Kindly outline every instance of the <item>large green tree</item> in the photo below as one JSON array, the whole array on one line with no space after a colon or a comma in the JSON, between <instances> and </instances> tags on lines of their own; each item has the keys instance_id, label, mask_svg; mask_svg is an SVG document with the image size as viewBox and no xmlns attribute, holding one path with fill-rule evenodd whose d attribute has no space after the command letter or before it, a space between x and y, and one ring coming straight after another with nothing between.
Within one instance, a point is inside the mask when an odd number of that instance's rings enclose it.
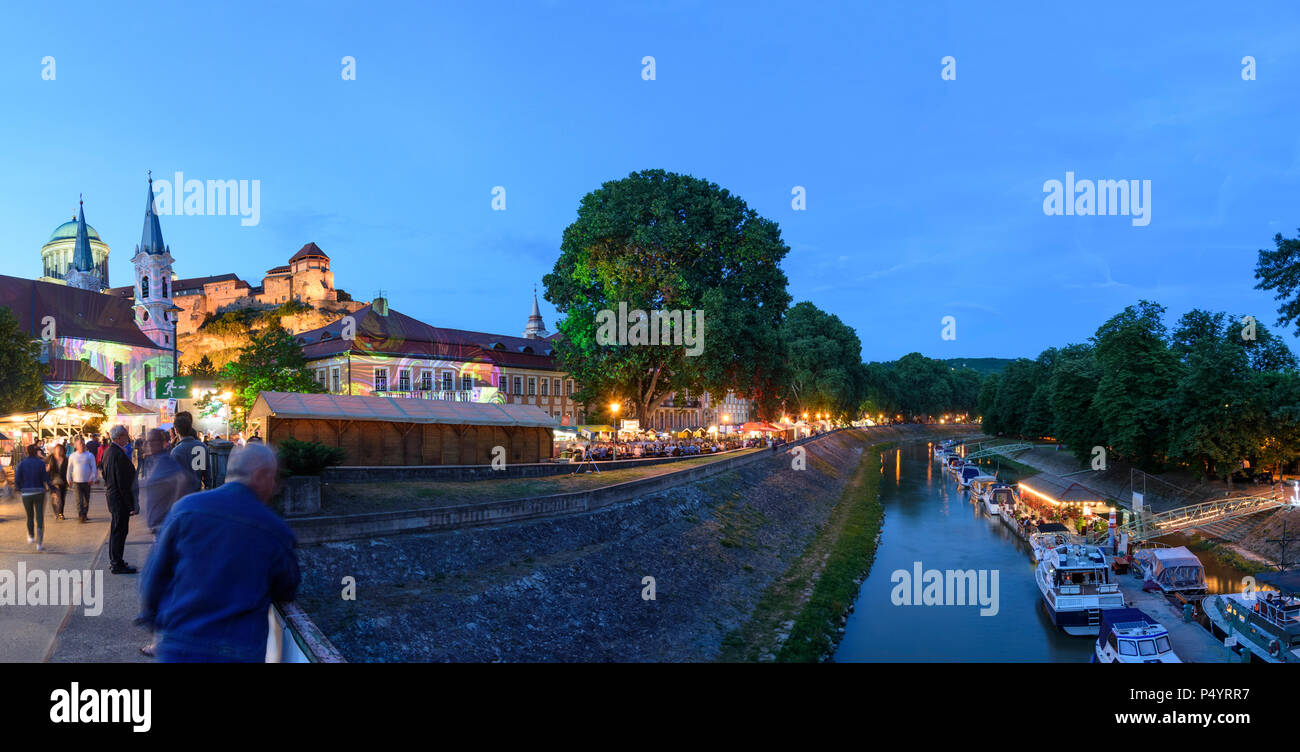
<instances>
[{"instance_id":1,"label":"large green tree","mask_svg":"<svg viewBox=\"0 0 1300 752\"><path fill-rule=\"evenodd\" d=\"M270 327L253 336L248 345L241 349L238 357L224 366L220 378L231 385L234 394L232 405L246 412L252 407L260 391L315 393L323 392L325 388L315 380L307 369L301 346L292 334L280 327Z\"/></svg>"},{"instance_id":2,"label":"large green tree","mask_svg":"<svg viewBox=\"0 0 1300 752\"><path fill-rule=\"evenodd\" d=\"M1163 464L1168 445L1170 428L1169 401L1180 375L1180 361L1167 343L1167 330L1163 322L1164 307L1148 301L1140 301L1104 323L1093 337L1096 358L1102 372L1094 402L1112 449L1143 469L1156 470Z\"/></svg>"},{"instance_id":3,"label":"large green tree","mask_svg":"<svg viewBox=\"0 0 1300 752\"><path fill-rule=\"evenodd\" d=\"M1256 288L1275 292L1275 300L1281 301L1278 311L1280 325L1285 326L1295 323L1296 333L1300 336L1300 238L1285 238L1279 233L1274 236L1274 250L1260 249L1255 270L1255 276L1258 281Z\"/></svg>"},{"instance_id":4,"label":"large green tree","mask_svg":"<svg viewBox=\"0 0 1300 752\"><path fill-rule=\"evenodd\" d=\"M780 263L788 252L777 224L756 214L741 198L706 180L650 169L604 184L581 199L576 220L564 230L560 256L545 280L546 296L562 315L555 349L560 362L581 386L578 399L597 408L617 399L631 404L627 412L645 421L672 393L701 388L720 395L730 390L753 399L757 414L770 417L776 411L784 381L784 349L779 338L782 319L790 300ZM604 344L598 341L598 315L619 310L622 303L628 311L703 311L703 349L693 356L686 347L624 343Z\"/></svg>"},{"instance_id":5,"label":"large green tree","mask_svg":"<svg viewBox=\"0 0 1300 752\"><path fill-rule=\"evenodd\" d=\"M7 307L0 307L0 415L15 413L48 406L42 386L42 367L40 362L41 344L20 328L18 320Z\"/></svg>"},{"instance_id":6,"label":"large green tree","mask_svg":"<svg viewBox=\"0 0 1300 752\"><path fill-rule=\"evenodd\" d=\"M1077 344L1060 349L1050 377L1053 422L1053 435L1067 446L1080 462L1090 461L1094 446L1106 447L1106 434L1094 402L1101 377L1101 370L1091 345Z\"/></svg>"},{"instance_id":7,"label":"large green tree","mask_svg":"<svg viewBox=\"0 0 1300 752\"><path fill-rule=\"evenodd\" d=\"M792 414L824 412L842 419L854 419L865 396L865 374L861 358L861 343L855 331L836 316L822 311L810 302L803 301L789 309L782 324L781 339L786 349L785 361L788 375L785 409Z\"/></svg>"},{"instance_id":8,"label":"large green tree","mask_svg":"<svg viewBox=\"0 0 1300 752\"><path fill-rule=\"evenodd\" d=\"M1207 478L1216 474L1228 478L1259 446L1258 428L1263 416L1258 412L1260 405L1253 393L1254 386L1247 353L1237 327L1225 314L1193 309L1180 318L1171 336L1172 352L1179 357L1182 365L1168 411L1171 420L1168 453L1190 463Z\"/></svg>"}]
</instances>

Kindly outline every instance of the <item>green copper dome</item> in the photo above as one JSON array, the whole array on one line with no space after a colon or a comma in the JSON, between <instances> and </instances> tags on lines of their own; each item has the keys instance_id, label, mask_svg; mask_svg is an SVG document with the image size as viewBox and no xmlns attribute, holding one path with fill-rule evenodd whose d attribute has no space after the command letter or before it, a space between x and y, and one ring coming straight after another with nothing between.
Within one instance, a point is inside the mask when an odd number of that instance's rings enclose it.
<instances>
[{"instance_id":1,"label":"green copper dome","mask_svg":"<svg viewBox=\"0 0 1300 752\"><path fill-rule=\"evenodd\" d=\"M77 233L77 221L74 219L57 227L51 235L47 243L63 239L71 239L75 240ZM93 240L101 240L99 235L93 227L87 225L87 230L89 238Z\"/></svg>"}]
</instances>

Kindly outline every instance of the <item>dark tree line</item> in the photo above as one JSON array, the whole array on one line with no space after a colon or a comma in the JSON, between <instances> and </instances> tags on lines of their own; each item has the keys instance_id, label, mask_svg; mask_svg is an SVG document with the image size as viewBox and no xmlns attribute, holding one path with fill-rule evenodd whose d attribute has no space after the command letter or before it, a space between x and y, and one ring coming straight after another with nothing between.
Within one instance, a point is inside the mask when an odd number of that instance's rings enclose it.
<instances>
[{"instance_id":1,"label":"dark tree line","mask_svg":"<svg viewBox=\"0 0 1300 752\"><path fill-rule=\"evenodd\" d=\"M1300 377L1296 358L1284 342L1252 318L1196 309L1183 314L1170 331L1164 323L1165 308L1144 300L1106 321L1087 343L1045 350L1036 360L1019 359L984 383L978 405L986 433L1038 438L1053 437L1065 443L1082 461L1091 459L1095 446L1148 471L1187 466L1206 477L1229 477L1248 461L1269 467L1300 458Z\"/></svg>"}]
</instances>

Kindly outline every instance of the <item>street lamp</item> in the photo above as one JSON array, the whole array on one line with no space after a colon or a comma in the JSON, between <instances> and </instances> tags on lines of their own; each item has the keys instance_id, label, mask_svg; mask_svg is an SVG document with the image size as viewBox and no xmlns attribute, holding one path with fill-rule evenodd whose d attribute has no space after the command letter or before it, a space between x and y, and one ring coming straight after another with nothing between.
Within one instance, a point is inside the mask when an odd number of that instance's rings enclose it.
<instances>
[{"instance_id":1,"label":"street lamp","mask_svg":"<svg viewBox=\"0 0 1300 752\"><path fill-rule=\"evenodd\" d=\"M613 459L618 460L617 452L618 442L618 418L617 418L620 408L620 404L617 402L612 402L610 406L614 422L613 428L614 450Z\"/></svg>"}]
</instances>

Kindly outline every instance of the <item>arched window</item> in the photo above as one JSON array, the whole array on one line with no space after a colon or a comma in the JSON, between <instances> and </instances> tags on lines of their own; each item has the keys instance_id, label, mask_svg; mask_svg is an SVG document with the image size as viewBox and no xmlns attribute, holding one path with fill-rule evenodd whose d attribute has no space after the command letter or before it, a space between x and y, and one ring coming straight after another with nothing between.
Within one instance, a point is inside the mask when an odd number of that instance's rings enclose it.
<instances>
[{"instance_id":1,"label":"arched window","mask_svg":"<svg viewBox=\"0 0 1300 752\"><path fill-rule=\"evenodd\" d=\"M162 298L168 298L169 296L168 290L169 284L169 280L165 275L162 279Z\"/></svg>"},{"instance_id":2,"label":"arched window","mask_svg":"<svg viewBox=\"0 0 1300 752\"><path fill-rule=\"evenodd\" d=\"M143 276L140 283L141 297L143 299L147 299L150 297L149 280L148 276Z\"/></svg>"}]
</instances>

